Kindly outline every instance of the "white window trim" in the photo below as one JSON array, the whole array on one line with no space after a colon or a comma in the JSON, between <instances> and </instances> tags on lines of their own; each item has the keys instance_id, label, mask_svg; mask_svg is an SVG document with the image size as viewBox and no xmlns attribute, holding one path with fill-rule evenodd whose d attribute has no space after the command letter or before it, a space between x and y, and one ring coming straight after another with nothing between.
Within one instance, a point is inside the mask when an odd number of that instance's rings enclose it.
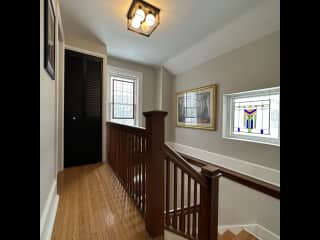
<instances>
[{"instance_id":1,"label":"white window trim","mask_svg":"<svg viewBox=\"0 0 320 240\"><path fill-rule=\"evenodd\" d=\"M124 78L136 79L135 80L136 85L135 90L135 100L136 110L135 114L136 120L135 125L140 126L144 125L143 124L142 118L142 112L143 90L143 74L140 72L138 72L122 68L116 67L108 64L107 69L107 105L106 103L107 109L107 120L111 122L111 112L112 110L110 106L112 93L111 78L111 76L118 76Z\"/></svg>"},{"instance_id":2,"label":"white window trim","mask_svg":"<svg viewBox=\"0 0 320 240\"><path fill-rule=\"evenodd\" d=\"M264 94L271 94L280 93L280 85L279 87L275 87L262 89L243 92L226 94L223 94L223 120L222 125L223 129L222 133L222 137L228 139L243 141L252 142L271 145L280 146L280 105L279 108L279 118L278 139L257 136L237 135L232 134L231 125L232 127L232 100L231 102L232 97L255 97L260 96ZM280 104L280 98L279 100L279 106Z\"/></svg>"}]
</instances>

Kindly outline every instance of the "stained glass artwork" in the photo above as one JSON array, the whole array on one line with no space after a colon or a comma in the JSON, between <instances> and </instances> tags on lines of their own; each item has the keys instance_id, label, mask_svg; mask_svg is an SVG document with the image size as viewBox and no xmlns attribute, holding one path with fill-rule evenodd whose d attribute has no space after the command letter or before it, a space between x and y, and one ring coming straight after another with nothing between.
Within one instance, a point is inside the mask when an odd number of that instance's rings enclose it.
<instances>
[{"instance_id":1,"label":"stained glass artwork","mask_svg":"<svg viewBox=\"0 0 320 240\"><path fill-rule=\"evenodd\" d=\"M251 131L251 129L255 129L256 127L256 115L257 109L244 109L244 114L245 118L244 120L246 129L248 129L249 134Z\"/></svg>"},{"instance_id":2,"label":"stained glass artwork","mask_svg":"<svg viewBox=\"0 0 320 240\"><path fill-rule=\"evenodd\" d=\"M238 135L257 135L269 137L274 137L274 135L278 135L278 131L271 131L275 129L272 125L276 121L278 121L278 109L277 108L279 99L279 95L266 95L268 96L250 97L238 98L234 98L232 102L233 118L233 134Z\"/></svg>"},{"instance_id":3,"label":"stained glass artwork","mask_svg":"<svg viewBox=\"0 0 320 240\"><path fill-rule=\"evenodd\" d=\"M134 82L129 80L127 81L119 79L113 78L112 81L113 85L112 98L113 98L112 105L112 118L115 119L134 119Z\"/></svg>"},{"instance_id":4,"label":"stained glass artwork","mask_svg":"<svg viewBox=\"0 0 320 240\"><path fill-rule=\"evenodd\" d=\"M259 89L234 93L227 93L223 95L223 129L222 134L223 138L267 144L278 146L280 146L280 87L270 87L272 88Z\"/></svg>"}]
</instances>

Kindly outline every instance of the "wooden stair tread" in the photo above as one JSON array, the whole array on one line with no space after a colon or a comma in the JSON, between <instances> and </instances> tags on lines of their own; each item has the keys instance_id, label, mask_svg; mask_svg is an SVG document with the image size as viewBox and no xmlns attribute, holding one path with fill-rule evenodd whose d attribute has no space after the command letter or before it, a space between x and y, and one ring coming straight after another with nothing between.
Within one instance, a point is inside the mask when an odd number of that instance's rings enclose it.
<instances>
[{"instance_id":1,"label":"wooden stair tread","mask_svg":"<svg viewBox=\"0 0 320 240\"><path fill-rule=\"evenodd\" d=\"M230 231L231 230L227 230L220 236L222 237L218 240L235 240L233 239L237 236Z\"/></svg>"},{"instance_id":2,"label":"wooden stair tread","mask_svg":"<svg viewBox=\"0 0 320 240\"><path fill-rule=\"evenodd\" d=\"M243 229L236 235L229 230L227 230L222 234L218 234L218 240L260 240L245 230Z\"/></svg>"},{"instance_id":3,"label":"wooden stair tread","mask_svg":"<svg viewBox=\"0 0 320 240\"><path fill-rule=\"evenodd\" d=\"M243 229L244 230L241 230L233 240L257 240L256 237L255 237Z\"/></svg>"}]
</instances>

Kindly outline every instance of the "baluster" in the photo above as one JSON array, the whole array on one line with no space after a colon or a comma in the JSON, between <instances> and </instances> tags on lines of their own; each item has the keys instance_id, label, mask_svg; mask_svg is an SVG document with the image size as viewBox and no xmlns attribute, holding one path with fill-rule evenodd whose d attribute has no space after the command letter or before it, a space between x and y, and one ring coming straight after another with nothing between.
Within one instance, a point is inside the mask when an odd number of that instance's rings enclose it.
<instances>
[{"instance_id":1,"label":"baluster","mask_svg":"<svg viewBox=\"0 0 320 240\"><path fill-rule=\"evenodd\" d=\"M131 171L131 197L134 197L134 136L135 135L131 134L131 143L130 152L131 156L130 159L131 163L130 161Z\"/></svg>"},{"instance_id":2,"label":"baluster","mask_svg":"<svg viewBox=\"0 0 320 240\"><path fill-rule=\"evenodd\" d=\"M188 209L187 218L187 232L189 236L190 234L190 230L191 228L190 223L191 211L190 207L191 209L191 201L190 197L191 191L191 179L189 175L188 176L188 206L187 211Z\"/></svg>"},{"instance_id":3,"label":"baluster","mask_svg":"<svg viewBox=\"0 0 320 240\"><path fill-rule=\"evenodd\" d=\"M137 196L137 137L138 136L134 135L134 201L136 204Z\"/></svg>"},{"instance_id":4,"label":"baluster","mask_svg":"<svg viewBox=\"0 0 320 240\"><path fill-rule=\"evenodd\" d=\"M170 217L169 213L170 207L169 203L170 199L170 162L169 158L166 158L166 225L169 226L170 224Z\"/></svg>"},{"instance_id":5,"label":"baluster","mask_svg":"<svg viewBox=\"0 0 320 240\"><path fill-rule=\"evenodd\" d=\"M138 208L140 211L141 197L141 138L142 137L138 136L138 165L137 163L138 171L138 200L137 202Z\"/></svg>"},{"instance_id":6,"label":"baluster","mask_svg":"<svg viewBox=\"0 0 320 240\"><path fill-rule=\"evenodd\" d=\"M184 184L185 186L184 181L184 172L181 168L181 207L180 224L180 230L183 232L185 232L185 223L184 206Z\"/></svg>"},{"instance_id":7,"label":"baluster","mask_svg":"<svg viewBox=\"0 0 320 240\"><path fill-rule=\"evenodd\" d=\"M173 211L174 209L173 220L173 228L176 229L177 229L177 211L176 213L177 209L177 167L175 163L174 166L174 207Z\"/></svg>"},{"instance_id":8,"label":"baluster","mask_svg":"<svg viewBox=\"0 0 320 240\"><path fill-rule=\"evenodd\" d=\"M195 238L196 236L196 213L197 197L197 183L194 179L194 197L193 201L194 199L193 204L193 219L192 224L193 222L192 230L192 234Z\"/></svg>"},{"instance_id":9,"label":"baluster","mask_svg":"<svg viewBox=\"0 0 320 240\"><path fill-rule=\"evenodd\" d=\"M145 211L145 162L146 146L146 141L145 137L142 137L142 211L144 215Z\"/></svg>"}]
</instances>

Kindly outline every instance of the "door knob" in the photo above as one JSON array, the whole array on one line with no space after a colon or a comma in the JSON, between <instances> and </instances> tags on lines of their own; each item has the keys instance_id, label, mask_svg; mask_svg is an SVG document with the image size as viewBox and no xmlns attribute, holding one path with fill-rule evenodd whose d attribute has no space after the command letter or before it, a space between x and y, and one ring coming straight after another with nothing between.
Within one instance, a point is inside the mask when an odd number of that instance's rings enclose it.
<instances>
[{"instance_id":1,"label":"door knob","mask_svg":"<svg viewBox=\"0 0 320 240\"><path fill-rule=\"evenodd\" d=\"M76 117L74 116L73 115L72 120L76 120Z\"/></svg>"}]
</instances>

